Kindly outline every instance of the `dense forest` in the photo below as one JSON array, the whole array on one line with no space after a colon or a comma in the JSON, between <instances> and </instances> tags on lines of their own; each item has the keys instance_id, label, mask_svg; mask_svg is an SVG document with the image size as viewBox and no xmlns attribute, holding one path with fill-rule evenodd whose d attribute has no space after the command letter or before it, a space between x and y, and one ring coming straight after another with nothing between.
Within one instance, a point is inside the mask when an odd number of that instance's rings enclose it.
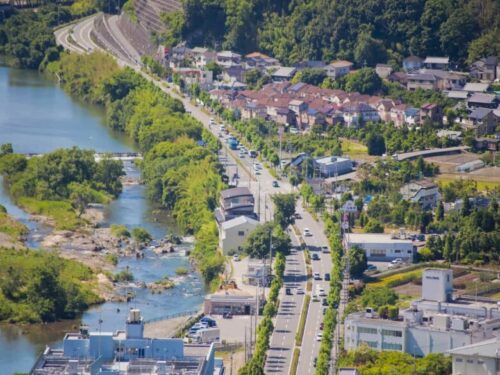
<instances>
[{"instance_id":1,"label":"dense forest","mask_svg":"<svg viewBox=\"0 0 500 375\"><path fill-rule=\"evenodd\" d=\"M239 51L244 53L259 50L270 54L288 65L306 59L327 61L336 58L352 59L360 66L387 62L400 64L402 58L411 54L422 56L433 55L446 55L459 64L483 56L500 54L500 3L495 0L412 0L408 1L388 0L355 0L351 1L313 0L300 1L292 0L184 0L183 11L163 16L168 29L164 37L167 44L172 44L186 38L193 45L204 45Z\"/></svg>"},{"instance_id":2,"label":"dense forest","mask_svg":"<svg viewBox=\"0 0 500 375\"><path fill-rule=\"evenodd\" d=\"M61 77L65 90L90 102L105 106L107 125L125 133L135 140L144 155L144 161L141 166L143 175L151 200L165 208L171 210L180 227L185 233L194 234L197 240L192 255L205 279L209 283L216 279L223 267L224 259L217 251L218 243L218 233L213 214L222 184L220 176L221 167L217 159L218 141L185 111L181 102L167 95L154 85L130 69L120 69L111 56L101 53L96 53L89 55L62 54L60 59L47 65L47 72Z\"/></svg>"}]
</instances>

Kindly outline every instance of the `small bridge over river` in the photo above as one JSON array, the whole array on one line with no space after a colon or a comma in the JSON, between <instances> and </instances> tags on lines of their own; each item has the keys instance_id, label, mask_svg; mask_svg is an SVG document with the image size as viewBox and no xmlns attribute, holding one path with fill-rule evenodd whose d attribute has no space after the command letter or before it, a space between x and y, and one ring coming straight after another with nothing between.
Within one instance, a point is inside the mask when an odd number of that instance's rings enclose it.
<instances>
[{"instance_id":1,"label":"small bridge over river","mask_svg":"<svg viewBox=\"0 0 500 375\"><path fill-rule=\"evenodd\" d=\"M143 158L142 154L137 152L108 152L106 153L95 153L94 156L95 160L97 161L101 160L105 158L109 158L113 160L130 161ZM39 157L44 155L43 153L21 153L28 158Z\"/></svg>"}]
</instances>

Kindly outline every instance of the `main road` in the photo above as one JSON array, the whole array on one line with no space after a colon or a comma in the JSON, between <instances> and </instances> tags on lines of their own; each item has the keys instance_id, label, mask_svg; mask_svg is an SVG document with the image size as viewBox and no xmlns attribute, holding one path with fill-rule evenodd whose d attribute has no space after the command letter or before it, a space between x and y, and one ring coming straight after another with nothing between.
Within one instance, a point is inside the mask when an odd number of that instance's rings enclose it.
<instances>
[{"instance_id":1,"label":"main road","mask_svg":"<svg viewBox=\"0 0 500 375\"><path fill-rule=\"evenodd\" d=\"M275 328L271 340L271 347L266 365L266 373L289 374L292 356L295 343L295 334L298 328L304 296L296 294L296 288L299 287L305 290L306 273L303 253L299 250L301 246L294 246L294 250L287 258L285 280L285 287L292 288L292 295L288 296L282 292L280 308L275 321ZM106 45L106 52L114 52L116 43L133 58L129 59L120 54L113 54L120 65L130 67L171 96L180 100L184 105L186 110L216 136L220 137L220 127L212 124L212 116L203 109L192 103L190 99L178 94L164 82L155 80L141 69L137 54L118 29L116 19L106 24L107 30L114 39L108 46L106 40L100 40L99 45L91 38L95 15L76 24L59 29L56 33L57 42L65 48L78 53L92 52L97 49L102 49L100 45ZM267 168L263 168L258 175L253 170L253 163L248 156L241 158L223 141L223 148L221 157L225 160L230 179L236 171L239 176L239 186L248 186L257 199L261 221L271 220L272 214L271 196L277 193L288 193L293 191L293 187L285 180L279 182L279 187L273 186L274 178ZM307 227L313 236L303 237L310 251L319 253L320 260L312 262L312 270L321 274L321 280L313 280L313 293L319 285L328 294L329 283L324 280L325 273L330 273L332 264L330 253L321 253L320 249L328 244L322 222L314 220L309 213L298 207L302 219L296 220L296 226L302 234ZM311 302L307 317L306 327L299 360L298 374L314 374L313 361L318 354L320 342L316 340L323 317L323 307L320 302ZM299 245L298 240L292 237L295 245Z\"/></svg>"}]
</instances>

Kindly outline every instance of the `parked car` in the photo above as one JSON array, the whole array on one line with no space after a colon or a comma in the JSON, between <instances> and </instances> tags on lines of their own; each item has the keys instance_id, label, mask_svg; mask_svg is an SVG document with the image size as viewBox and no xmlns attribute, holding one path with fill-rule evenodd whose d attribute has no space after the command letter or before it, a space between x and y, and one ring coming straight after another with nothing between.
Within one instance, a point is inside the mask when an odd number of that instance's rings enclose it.
<instances>
[{"instance_id":1,"label":"parked car","mask_svg":"<svg viewBox=\"0 0 500 375\"><path fill-rule=\"evenodd\" d=\"M303 234L305 237L309 237L312 236L312 233L309 228L304 228L303 233Z\"/></svg>"},{"instance_id":2,"label":"parked car","mask_svg":"<svg viewBox=\"0 0 500 375\"><path fill-rule=\"evenodd\" d=\"M397 258L393 260L390 262L393 264L399 264L403 263L403 260L401 258Z\"/></svg>"},{"instance_id":3,"label":"parked car","mask_svg":"<svg viewBox=\"0 0 500 375\"><path fill-rule=\"evenodd\" d=\"M278 188L279 186L278 182L275 180L272 182L272 186L275 188Z\"/></svg>"},{"instance_id":4,"label":"parked car","mask_svg":"<svg viewBox=\"0 0 500 375\"><path fill-rule=\"evenodd\" d=\"M325 273L324 278L325 281L329 281L331 280L330 273Z\"/></svg>"},{"instance_id":5,"label":"parked car","mask_svg":"<svg viewBox=\"0 0 500 375\"><path fill-rule=\"evenodd\" d=\"M232 319L232 313L230 312L226 312L223 314L223 318L226 319Z\"/></svg>"},{"instance_id":6,"label":"parked car","mask_svg":"<svg viewBox=\"0 0 500 375\"><path fill-rule=\"evenodd\" d=\"M322 246L321 248L321 252L324 253L329 253L330 251L328 247L326 246Z\"/></svg>"},{"instance_id":7,"label":"parked car","mask_svg":"<svg viewBox=\"0 0 500 375\"><path fill-rule=\"evenodd\" d=\"M240 261L240 256L238 254L234 254L236 255L233 255L233 261L238 262Z\"/></svg>"},{"instance_id":8,"label":"parked car","mask_svg":"<svg viewBox=\"0 0 500 375\"><path fill-rule=\"evenodd\" d=\"M375 265L371 264L369 264L366 269L366 271L376 271L377 269L377 267Z\"/></svg>"},{"instance_id":9,"label":"parked car","mask_svg":"<svg viewBox=\"0 0 500 375\"><path fill-rule=\"evenodd\" d=\"M319 272L315 272L314 274L313 272L313 276L314 280L321 280L321 277Z\"/></svg>"}]
</instances>

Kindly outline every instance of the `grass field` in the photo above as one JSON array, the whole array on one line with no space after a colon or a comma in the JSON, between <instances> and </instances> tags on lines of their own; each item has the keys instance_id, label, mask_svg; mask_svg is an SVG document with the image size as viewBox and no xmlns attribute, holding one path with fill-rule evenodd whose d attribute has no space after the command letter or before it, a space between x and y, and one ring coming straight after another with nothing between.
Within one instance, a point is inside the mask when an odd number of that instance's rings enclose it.
<instances>
[{"instance_id":1,"label":"grass field","mask_svg":"<svg viewBox=\"0 0 500 375\"><path fill-rule=\"evenodd\" d=\"M56 229L67 230L74 230L84 223L83 219L78 218L76 213L69 202L63 201L40 201L33 198L23 197L18 199L18 203L29 212L33 214L42 215L54 220L54 222Z\"/></svg>"},{"instance_id":2,"label":"grass field","mask_svg":"<svg viewBox=\"0 0 500 375\"><path fill-rule=\"evenodd\" d=\"M364 145L355 141L342 138L341 140L342 144L342 150L343 154L351 156L366 156L367 154L367 147Z\"/></svg>"},{"instance_id":3,"label":"grass field","mask_svg":"<svg viewBox=\"0 0 500 375\"><path fill-rule=\"evenodd\" d=\"M477 189L480 191L492 190L496 187L500 185L499 182L482 180L478 178L474 178L474 175L469 175L471 176L467 176L467 179L473 180L477 182ZM438 176L437 181L442 184L446 185L450 183L455 180L456 180L456 178L445 176Z\"/></svg>"},{"instance_id":4,"label":"grass field","mask_svg":"<svg viewBox=\"0 0 500 375\"><path fill-rule=\"evenodd\" d=\"M387 286L389 287L393 287L405 284L414 280L422 276L422 269L412 270L413 271L399 273L383 277L367 284L368 287L383 287Z\"/></svg>"}]
</instances>

